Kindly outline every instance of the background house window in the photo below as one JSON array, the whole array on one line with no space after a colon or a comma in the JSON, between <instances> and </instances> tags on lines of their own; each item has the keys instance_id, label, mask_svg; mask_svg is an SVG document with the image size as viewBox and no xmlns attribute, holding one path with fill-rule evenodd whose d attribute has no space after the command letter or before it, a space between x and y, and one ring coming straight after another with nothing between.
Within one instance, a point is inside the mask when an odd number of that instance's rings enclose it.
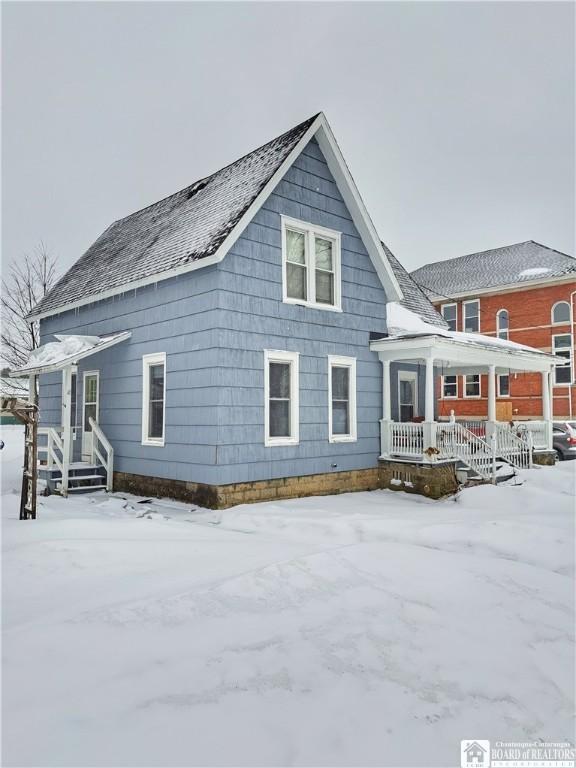
<instances>
[{"instance_id":1,"label":"background house window","mask_svg":"<svg viewBox=\"0 0 576 768\"><path fill-rule=\"evenodd\" d=\"M449 326L449 330L453 331L457 331L457 303L451 303L449 304L445 304L441 306L441 313L443 317Z\"/></svg>"},{"instance_id":2,"label":"background house window","mask_svg":"<svg viewBox=\"0 0 576 768\"><path fill-rule=\"evenodd\" d=\"M510 378L508 374L502 374L497 376L497 383L498 391L497 393L499 397L508 397L510 394Z\"/></svg>"},{"instance_id":3,"label":"background house window","mask_svg":"<svg viewBox=\"0 0 576 768\"><path fill-rule=\"evenodd\" d=\"M555 368L555 384L570 384L572 381L572 340L571 334L553 335L553 353L558 356L567 359L571 364Z\"/></svg>"},{"instance_id":4,"label":"background house window","mask_svg":"<svg viewBox=\"0 0 576 768\"><path fill-rule=\"evenodd\" d=\"M468 398L479 397L481 396L480 381L480 375L476 374L474 375L467 375L463 378L465 379L464 384L464 396Z\"/></svg>"},{"instance_id":5,"label":"background house window","mask_svg":"<svg viewBox=\"0 0 576 768\"><path fill-rule=\"evenodd\" d=\"M442 376L442 394L443 398L457 398L458 394L457 389L457 375L451 375L447 376Z\"/></svg>"},{"instance_id":6,"label":"background house window","mask_svg":"<svg viewBox=\"0 0 576 768\"><path fill-rule=\"evenodd\" d=\"M552 324L565 324L570 323L570 314L571 316L570 308L570 304L564 300L553 305L552 312Z\"/></svg>"},{"instance_id":7,"label":"background house window","mask_svg":"<svg viewBox=\"0 0 576 768\"><path fill-rule=\"evenodd\" d=\"M497 312L497 336L501 339L508 340L509 336L509 315L508 310L502 309Z\"/></svg>"},{"instance_id":8,"label":"background house window","mask_svg":"<svg viewBox=\"0 0 576 768\"><path fill-rule=\"evenodd\" d=\"M331 442L357 440L356 396L356 360L353 358L329 356L329 438Z\"/></svg>"},{"instance_id":9,"label":"background house window","mask_svg":"<svg viewBox=\"0 0 576 768\"><path fill-rule=\"evenodd\" d=\"M165 353L144 355L143 360L143 405L142 428L142 443L146 445L164 445L165 431L165 395L166 373L166 358Z\"/></svg>"},{"instance_id":10,"label":"background house window","mask_svg":"<svg viewBox=\"0 0 576 768\"><path fill-rule=\"evenodd\" d=\"M464 332L468 332L475 333L480 331L480 300L471 300L463 303L463 314Z\"/></svg>"},{"instance_id":11,"label":"background house window","mask_svg":"<svg viewBox=\"0 0 576 768\"><path fill-rule=\"evenodd\" d=\"M299 408L298 397L298 353L275 351L265 351L265 444L269 446L293 444L298 443L299 437L298 412Z\"/></svg>"},{"instance_id":12,"label":"background house window","mask_svg":"<svg viewBox=\"0 0 576 768\"><path fill-rule=\"evenodd\" d=\"M282 239L284 272L283 285L284 301L325 309L340 309L341 302L340 251L340 233L335 231L287 218L282 216L283 235Z\"/></svg>"}]
</instances>

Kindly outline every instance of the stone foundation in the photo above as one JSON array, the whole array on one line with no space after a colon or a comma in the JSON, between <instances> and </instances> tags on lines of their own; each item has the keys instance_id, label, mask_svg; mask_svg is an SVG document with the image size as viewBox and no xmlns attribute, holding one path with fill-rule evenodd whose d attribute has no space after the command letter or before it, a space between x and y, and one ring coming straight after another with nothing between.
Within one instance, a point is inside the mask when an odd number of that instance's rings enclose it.
<instances>
[{"instance_id":1,"label":"stone foundation","mask_svg":"<svg viewBox=\"0 0 576 768\"><path fill-rule=\"evenodd\" d=\"M556 459L556 455L555 451L534 451L532 459L534 465L552 466L555 465Z\"/></svg>"},{"instance_id":2,"label":"stone foundation","mask_svg":"<svg viewBox=\"0 0 576 768\"><path fill-rule=\"evenodd\" d=\"M218 486L152 477L118 472L114 472L114 491L123 491L151 497L167 497L214 509L222 509L240 504L289 498L374 490L382 487L379 468L366 469L247 482Z\"/></svg>"},{"instance_id":3,"label":"stone foundation","mask_svg":"<svg viewBox=\"0 0 576 768\"><path fill-rule=\"evenodd\" d=\"M456 474L456 461L418 464L385 459L379 459L380 487L423 495L434 499L438 499L457 492L459 485Z\"/></svg>"}]
</instances>

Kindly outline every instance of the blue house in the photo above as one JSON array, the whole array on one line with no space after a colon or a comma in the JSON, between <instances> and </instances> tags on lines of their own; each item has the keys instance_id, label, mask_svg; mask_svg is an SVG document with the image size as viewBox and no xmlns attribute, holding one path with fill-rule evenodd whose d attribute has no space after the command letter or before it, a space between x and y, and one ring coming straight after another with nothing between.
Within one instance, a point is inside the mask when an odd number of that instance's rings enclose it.
<instances>
[{"instance_id":1,"label":"blue house","mask_svg":"<svg viewBox=\"0 0 576 768\"><path fill-rule=\"evenodd\" d=\"M409 463L420 480L422 467L437 471L440 458L450 466L452 479L461 453L452 432L440 439L434 412L434 379L445 370L509 367L512 356L519 370L552 370L553 356L513 344L507 349L479 335L475 346L454 339L441 317L379 239L324 115L320 113L219 171L162 200L113 223L40 302L29 319L39 323L42 345L19 375L39 376L41 427L48 484L62 493L97 487L181 498L216 508L253 500L383 487Z\"/></svg>"}]
</instances>

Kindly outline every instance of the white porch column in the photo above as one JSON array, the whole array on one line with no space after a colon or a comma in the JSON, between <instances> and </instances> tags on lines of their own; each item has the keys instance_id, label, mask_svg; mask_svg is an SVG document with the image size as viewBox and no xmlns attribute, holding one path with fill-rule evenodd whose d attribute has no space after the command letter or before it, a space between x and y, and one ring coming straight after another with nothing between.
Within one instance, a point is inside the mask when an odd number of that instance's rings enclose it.
<instances>
[{"instance_id":1,"label":"white porch column","mask_svg":"<svg viewBox=\"0 0 576 768\"><path fill-rule=\"evenodd\" d=\"M552 370L547 372L542 372L542 393L543 419L546 423L547 446L547 450L552 450L553 443L552 436L553 404L553 374Z\"/></svg>"},{"instance_id":2,"label":"white porch column","mask_svg":"<svg viewBox=\"0 0 576 768\"><path fill-rule=\"evenodd\" d=\"M489 365L488 372L488 422L496 422L496 369L495 365Z\"/></svg>"},{"instance_id":3,"label":"white porch column","mask_svg":"<svg viewBox=\"0 0 576 768\"><path fill-rule=\"evenodd\" d=\"M382 390L383 395L382 406L382 419L380 423L381 435L381 455L384 456L390 453L390 434L391 412L391 385L390 374L391 365L389 360L382 360L383 369Z\"/></svg>"},{"instance_id":4,"label":"white porch column","mask_svg":"<svg viewBox=\"0 0 576 768\"><path fill-rule=\"evenodd\" d=\"M426 360L425 398L425 422L434 422L434 403L435 399L434 382L434 358L429 356Z\"/></svg>"},{"instance_id":5,"label":"white porch column","mask_svg":"<svg viewBox=\"0 0 576 768\"><path fill-rule=\"evenodd\" d=\"M71 409L71 381L72 367L69 365L63 369L62 390L62 445L63 449L62 464L61 492L63 496L67 496L68 490L70 457L71 449L71 421L70 417Z\"/></svg>"}]
</instances>

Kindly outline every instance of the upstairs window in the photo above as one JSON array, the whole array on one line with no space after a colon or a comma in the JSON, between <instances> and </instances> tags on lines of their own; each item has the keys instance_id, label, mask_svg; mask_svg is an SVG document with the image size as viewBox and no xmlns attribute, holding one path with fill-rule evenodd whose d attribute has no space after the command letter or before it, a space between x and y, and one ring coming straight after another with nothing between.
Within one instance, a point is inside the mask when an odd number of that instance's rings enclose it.
<instances>
[{"instance_id":1,"label":"upstairs window","mask_svg":"<svg viewBox=\"0 0 576 768\"><path fill-rule=\"evenodd\" d=\"M509 315L507 310L502 309L498 311L496 318L497 320L497 337L501 339L508 340L509 336Z\"/></svg>"},{"instance_id":2,"label":"upstairs window","mask_svg":"<svg viewBox=\"0 0 576 768\"><path fill-rule=\"evenodd\" d=\"M553 354L568 360L570 364L559 367L555 367L555 383L559 385L562 384L571 384L573 378L572 373L572 338L570 334L553 335Z\"/></svg>"},{"instance_id":3,"label":"upstairs window","mask_svg":"<svg viewBox=\"0 0 576 768\"><path fill-rule=\"evenodd\" d=\"M163 446L165 442L165 411L166 357L165 353L143 355L143 385L142 440L143 445Z\"/></svg>"},{"instance_id":4,"label":"upstairs window","mask_svg":"<svg viewBox=\"0 0 576 768\"><path fill-rule=\"evenodd\" d=\"M450 303L448 304L443 304L441 307L441 313L444 319L447 323L450 331L457 331L457 303Z\"/></svg>"},{"instance_id":5,"label":"upstairs window","mask_svg":"<svg viewBox=\"0 0 576 768\"><path fill-rule=\"evenodd\" d=\"M463 314L464 332L473 333L478 333L480 330L480 301L476 299L477 300L472 300L463 302Z\"/></svg>"},{"instance_id":6,"label":"upstairs window","mask_svg":"<svg viewBox=\"0 0 576 768\"><path fill-rule=\"evenodd\" d=\"M357 439L356 398L356 362L354 358L335 356L329 356L329 442L353 441Z\"/></svg>"},{"instance_id":7,"label":"upstairs window","mask_svg":"<svg viewBox=\"0 0 576 768\"><path fill-rule=\"evenodd\" d=\"M570 323L570 304L564 300L553 305L552 312L552 324L566 324Z\"/></svg>"},{"instance_id":8,"label":"upstairs window","mask_svg":"<svg viewBox=\"0 0 576 768\"><path fill-rule=\"evenodd\" d=\"M341 310L341 260L340 233L284 217L282 217L283 287L283 297L285 302L305 305L323 309Z\"/></svg>"},{"instance_id":9,"label":"upstairs window","mask_svg":"<svg viewBox=\"0 0 576 768\"><path fill-rule=\"evenodd\" d=\"M299 441L299 360L298 353L266 350L265 355L264 388L265 394L265 446L288 445L296 445Z\"/></svg>"}]
</instances>

